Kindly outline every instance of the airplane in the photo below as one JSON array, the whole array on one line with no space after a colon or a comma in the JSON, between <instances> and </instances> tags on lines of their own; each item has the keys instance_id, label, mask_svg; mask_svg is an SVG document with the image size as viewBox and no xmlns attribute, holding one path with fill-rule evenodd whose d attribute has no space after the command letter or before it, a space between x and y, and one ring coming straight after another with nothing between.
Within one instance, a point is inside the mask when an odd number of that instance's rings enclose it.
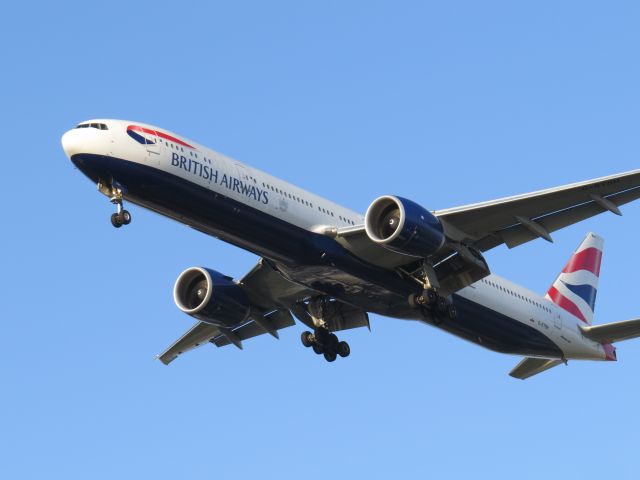
<instances>
[{"instance_id":1,"label":"airplane","mask_svg":"<svg viewBox=\"0 0 640 480\"><path fill-rule=\"evenodd\" d=\"M384 195L374 200L362 215L164 129L139 122L108 119L84 121L62 135L62 148L71 161L116 206L110 222L117 228L130 224L132 216L124 207L125 201L148 209L260 256L258 264L239 281L206 267L189 267L177 277L172 295L178 309L197 320L190 329L156 358L167 365L183 353L205 344L242 346L245 340L265 333L279 339L278 331L299 322L308 327L301 335L302 344L331 362L350 355L350 345L337 337L336 332L359 327L370 328L369 313L428 324L493 351L524 357L509 374L523 380L570 360L617 361L615 342L640 337L640 318L600 325L592 325L604 239L589 232L544 297L491 273L483 253L503 244L510 249L536 239L552 242L551 233L603 212L621 215L620 206L640 197L640 170L465 206L431 211L411 200L395 195Z\"/></svg>"}]
</instances>

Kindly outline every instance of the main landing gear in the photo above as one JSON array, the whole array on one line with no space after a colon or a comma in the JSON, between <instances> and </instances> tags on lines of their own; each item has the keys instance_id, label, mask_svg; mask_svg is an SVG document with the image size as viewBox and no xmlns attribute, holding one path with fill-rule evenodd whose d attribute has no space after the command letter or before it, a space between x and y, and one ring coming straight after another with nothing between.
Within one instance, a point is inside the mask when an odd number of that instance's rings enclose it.
<instances>
[{"instance_id":1,"label":"main landing gear","mask_svg":"<svg viewBox=\"0 0 640 480\"><path fill-rule=\"evenodd\" d=\"M338 355L344 358L349 356L350 352L349 344L345 341L340 341L336 335L324 327L317 327L313 333L306 331L301 334L301 338L302 344L306 347L312 347L313 351L318 355L323 354L326 361L331 362L335 361Z\"/></svg>"},{"instance_id":2,"label":"main landing gear","mask_svg":"<svg viewBox=\"0 0 640 480\"><path fill-rule=\"evenodd\" d=\"M114 186L107 186L101 182L98 185L98 190L110 197L110 201L116 206L117 211L110 216L111 223L115 228L119 228L124 225L128 225L131 221L131 216L130 212L123 208L123 193L121 188Z\"/></svg>"},{"instance_id":3,"label":"main landing gear","mask_svg":"<svg viewBox=\"0 0 640 480\"><path fill-rule=\"evenodd\" d=\"M424 316L435 324L438 325L447 319L454 320L457 316L457 312L455 307L451 301L444 297L439 295L436 290L432 288L428 288L420 295L415 298L415 302L420 306Z\"/></svg>"}]
</instances>

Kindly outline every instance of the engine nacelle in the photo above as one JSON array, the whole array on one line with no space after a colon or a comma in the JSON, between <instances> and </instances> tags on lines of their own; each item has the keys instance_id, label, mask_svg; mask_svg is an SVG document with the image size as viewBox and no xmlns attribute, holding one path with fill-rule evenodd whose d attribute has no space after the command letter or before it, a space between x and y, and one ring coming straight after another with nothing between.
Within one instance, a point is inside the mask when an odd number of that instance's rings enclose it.
<instances>
[{"instance_id":1,"label":"engine nacelle","mask_svg":"<svg viewBox=\"0 0 640 480\"><path fill-rule=\"evenodd\" d=\"M437 252L444 244L446 239L444 233L442 224L432 213L412 201L396 196L382 196L375 200L369 207L365 216L365 227L368 237L373 241L395 252L416 257L426 258Z\"/></svg>"},{"instance_id":2,"label":"engine nacelle","mask_svg":"<svg viewBox=\"0 0 640 480\"><path fill-rule=\"evenodd\" d=\"M174 288L174 300L179 309L201 321L223 327L231 328L247 320L250 314L251 306L245 291L230 278L216 271L199 267L192 267L182 272L177 279Z\"/></svg>"}]
</instances>

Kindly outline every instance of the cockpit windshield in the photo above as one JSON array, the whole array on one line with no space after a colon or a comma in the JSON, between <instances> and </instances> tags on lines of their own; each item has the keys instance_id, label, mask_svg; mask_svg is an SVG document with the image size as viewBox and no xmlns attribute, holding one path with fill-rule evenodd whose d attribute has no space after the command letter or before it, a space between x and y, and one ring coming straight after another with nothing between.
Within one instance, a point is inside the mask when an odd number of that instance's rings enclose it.
<instances>
[{"instance_id":1,"label":"cockpit windshield","mask_svg":"<svg viewBox=\"0 0 640 480\"><path fill-rule=\"evenodd\" d=\"M106 124L100 123L83 123L85 124L80 124L75 128L95 128L101 130L108 130L108 128Z\"/></svg>"}]
</instances>

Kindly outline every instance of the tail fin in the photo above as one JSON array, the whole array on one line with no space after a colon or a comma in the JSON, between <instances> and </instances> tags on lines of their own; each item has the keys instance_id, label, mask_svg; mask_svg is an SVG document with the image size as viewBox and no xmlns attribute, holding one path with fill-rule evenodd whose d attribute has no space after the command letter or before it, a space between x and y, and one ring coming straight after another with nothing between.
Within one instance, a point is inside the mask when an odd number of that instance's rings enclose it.
<instances>
[{"instance_id":1,"label":"tail fin","mask_svg":"<svg viewBox=\"0 0 640 480\"><path fill-rule=\"evenodd\" d=\"M574 253L565 267L556 279L546 294L546 298L578 318L589 326L593 319L604 242L602 238L593 233L589 233Z\"/></svg>"}]
</instances>

